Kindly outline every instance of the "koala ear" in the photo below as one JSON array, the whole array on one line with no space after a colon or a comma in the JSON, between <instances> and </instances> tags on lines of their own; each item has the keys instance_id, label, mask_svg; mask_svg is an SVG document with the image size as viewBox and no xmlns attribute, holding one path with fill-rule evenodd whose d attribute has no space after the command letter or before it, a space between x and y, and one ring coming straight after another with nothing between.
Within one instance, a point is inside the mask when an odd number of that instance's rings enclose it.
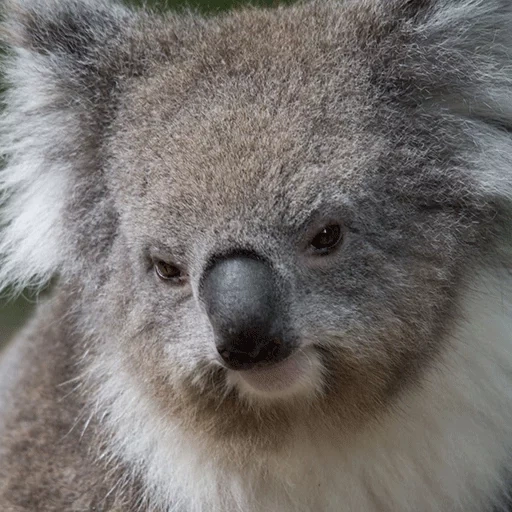
<instances>
[{"instance_id":1,"label":"koala ear","mask_svg":"<svg viewBox=\"0 0 512 512\"><path fill-rule=\"evenodd\" d=\"M381 8L379 15L387 21L380 25L390 27L390 36L382 50L390 56L385 62L392 65L385 78L395 82L397 92L410 92L412 100L438 99L445 100L444 106L454 108L469 115L487 115L494 120L510 123L512 116L512 93L509 57L512 46L512 3L508 0L376 0Z\"/></svg>"},{"instance_id":2,"label":"koala ear","mask_svg":"<svg viewBox=\"0 0 512 512\"><path fill-rule=\"evenodd\" d=\"M115 216L111 209L102 172L105 157L102 150L102 142L114 108L116 92L120 79L137 73L136 43L133 36L140 15L124 7L99 0L7 0L0 30L0 42L5 45L6 54L2 67L6 89L3 112L0 119L0 149L5 166L0 172L0 218L2 225L0 232L0 289L10 286L21 288L30 284L42 285L55 274L81 271L83 258L96 259L101 257L115 229Z\"/></svg>"},{"instance_id":3,"label":"koala ear","mask_svg":"<svg viewBox=\"0 0 512 512\"><path fill-rule=\"evenodd\" d=\"M379 74L388 90L407 106L437 117L440 122L457 121L462 132L466 132L466 170L471 172L482 193L510 202L512 198L512 90L512 69L510 65L510 55L512 51L512 2L508 0L377 0L381 17L380 26L389 27L381 47L380 68ZM461 137L460 144L463 151L464 141Z\"/></svg>"}]
</instances>

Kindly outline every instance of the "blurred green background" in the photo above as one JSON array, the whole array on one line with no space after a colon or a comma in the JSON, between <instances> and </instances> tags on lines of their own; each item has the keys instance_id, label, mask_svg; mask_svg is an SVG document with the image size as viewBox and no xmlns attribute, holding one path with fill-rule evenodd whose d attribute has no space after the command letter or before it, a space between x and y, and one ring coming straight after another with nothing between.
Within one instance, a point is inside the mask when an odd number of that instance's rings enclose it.
<instances>
[{"instance_id":1,"label":"blurred green background","mask_svg":"<svg viewBox=\"0 0 512 512\"><path fill-rule=\"evenodd\" d=\"M16 299L9 299L5 296L0 296L0 348L5 345L6 341L11 338L16 331L21 327L30 315L35 306L36 299L23 295ZM231 8L235 8L247 2L243 0L134 0L126 2L138 5L142 4L164 9L179 9L185 7L189 7L196 8L204 12L214 14ZM252 5L269 6L274 6L280 3L287 3L291 0L254 0L250 2Z\"/></svg>"}]
</instances>

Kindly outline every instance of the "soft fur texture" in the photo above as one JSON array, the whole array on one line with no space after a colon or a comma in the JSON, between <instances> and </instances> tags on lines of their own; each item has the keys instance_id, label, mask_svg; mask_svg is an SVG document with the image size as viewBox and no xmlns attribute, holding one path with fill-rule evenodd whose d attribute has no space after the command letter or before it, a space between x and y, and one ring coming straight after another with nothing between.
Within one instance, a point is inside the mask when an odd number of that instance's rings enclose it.
<instances>
[{"instance_id":1,"label":"soft fur texture","mask_svg":"<svg viewBox=\"0 0 512 512\"><path fill-rule=\"evenodd\" d=\"M268 10L246 9L208 19L195 14L157 14L96 0L7 0L0 35L8 50L3 67L8 85L0 128L0 142L6 163L1 175L4 226L0 238L0 288L40 286L55 278L54 290L25 332L8 348L0 364L0 511L319 512L486 512L507 510L512 444L512 277L509 273L512 182L512 4L507 0L320 0ZM203 277L216 262L236 254L248 254L272 266L283 323L297 347L293 356L304 364L300 380L285 393L255 391L240 373L221 365L202 289ZM343 244L325 257L313 254L310 244L315 235L332 222L343 227ZM158 280L152 268L158 259L180 267L184 279L173 284Z\"/></svg>"}]
</instances>

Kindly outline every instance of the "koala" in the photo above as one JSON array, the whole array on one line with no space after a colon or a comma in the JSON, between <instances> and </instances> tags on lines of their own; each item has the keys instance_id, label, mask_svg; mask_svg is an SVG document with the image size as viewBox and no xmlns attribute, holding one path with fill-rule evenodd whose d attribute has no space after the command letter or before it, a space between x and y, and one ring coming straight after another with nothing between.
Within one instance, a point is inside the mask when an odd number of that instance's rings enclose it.
<instances>
[{"instance_id":1,"label":"koala","mask_svg":"<svg viewBox=\"0 0 512 512\"><path fill-rule=\"evenodd\" d=\"M316 0L268 9L248 7L210 17L189 11L166 13L99 0L4 0L0 37L5 50L2 66L6 88L0 125L2 221L0 240L0 286L5 293L50 286L28 327L4 350L0 364L0 511L9 512L503 512L511 510L512 436L512 72L512 3L508 0Z\"/></svg>"}]
</instances>

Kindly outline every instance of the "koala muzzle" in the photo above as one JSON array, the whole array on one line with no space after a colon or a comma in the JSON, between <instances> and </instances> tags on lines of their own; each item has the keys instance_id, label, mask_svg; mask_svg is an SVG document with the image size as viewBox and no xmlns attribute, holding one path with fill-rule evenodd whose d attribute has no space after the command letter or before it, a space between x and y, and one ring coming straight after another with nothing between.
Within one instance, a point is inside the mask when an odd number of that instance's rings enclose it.
<instances>
[{"instance_id":1,"label":"koala muzzle","mask_svg":"<svg viewBox=\"0 0 512 512\"><path fill-rule=\"evenodd\" d=\"M201 293L209 318L214 330L216 347L225 364L231 369L242 370L276 363L287 357L292 352L292 345L284 341L280 300L273 269L267 263L248 256L235 256L219 260L208 270L202 282Z\"/></svg>"}]
</instances>

